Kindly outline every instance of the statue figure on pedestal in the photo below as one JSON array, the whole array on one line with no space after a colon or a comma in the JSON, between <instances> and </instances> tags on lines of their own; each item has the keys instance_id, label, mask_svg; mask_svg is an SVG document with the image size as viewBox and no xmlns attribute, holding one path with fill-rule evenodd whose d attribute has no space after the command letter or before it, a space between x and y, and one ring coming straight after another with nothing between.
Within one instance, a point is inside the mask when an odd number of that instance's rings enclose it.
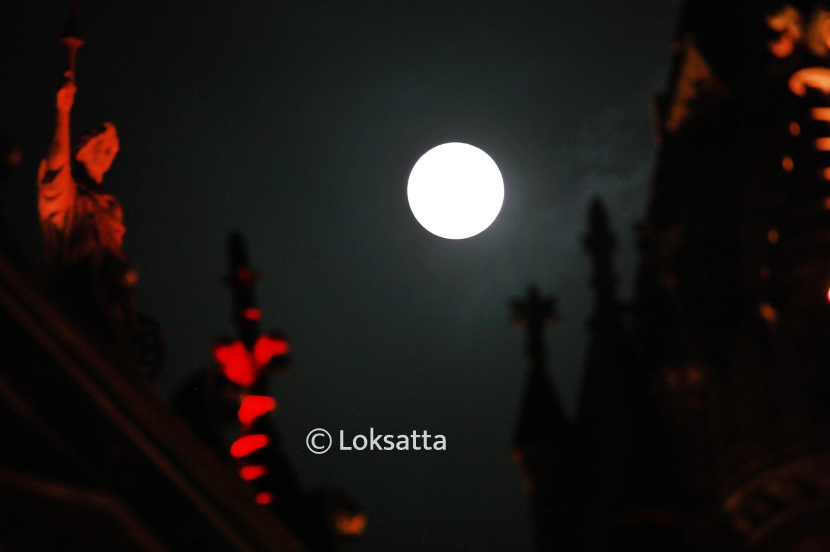
<instances>
[{"instance_id":1,"label":"statue figure on pedestal","mask_svg":"<svg viewBox=\"0 0 830 552\"><path fill-rule=\"evenodd\" d=\"M77 87L68 79L58 92L56 102L57 112L55 133L46 158L42 161L38 172L39 210L44 237L44 255L47 269L55 278L84 279L90 278L97 299L122 304L135 277L129 268L122 250L124 228L121 206L115 198L101 189L101 183L119 149L119 143L114 125L108 123L86 132L70 147L70 113ZM125 311L126 305L112 305L108 309L111 314L125 321L132 314Z\"/></svg>"},{"instance_id":2,"label":"statue figure on pedestal","mask_svg":"<svg viewBox=\"0 0 830 552\"><path fill-rule=\"evenodd\" d=\"M129 326L134 325L136 316L129 289L136 281L135 273L130 269L122 250L124 231L121 206L115 198L101 189L104 174L108 171L120 146L114 125L106 123L83 134L74 144L70 145L70 114L77 88L68 73L63 85L57 93L56 102L57 111L55 133L47 155L42 161L38 173L38 206L44 238L44 256L47 269L54 279L72 288L73 294L90 295L82 299L102 308L108 318L117 320Z\"/></svg>"},{"instance_id":3,"label":"statue figure on pedestal","mask_svg":"<svg viewBox=\"0 0 830 552\"><path fill-rule=\"evenodd\" d=\"M46 156L41 162L38 173L38 206L44 241L44 258L47 271L56 289L119 343L138 354L149 375L154 375L160 369L164 350L164 338L158 323L136 312L131 290L137 281L137 273L132 269L123 252L122 244L125 231L121 206L113 196L103 190L102 181L119 150L119 142L115 126L109 122L84 132L74 143L70 143L70 116L76 92L75 77L75 63L77 51L83 43L77 24L77 1L72 4L72 11L61 41L66 48L67 62L62 84L56 95L56 119L54 135Z\"/></svg>"}]
</instances>

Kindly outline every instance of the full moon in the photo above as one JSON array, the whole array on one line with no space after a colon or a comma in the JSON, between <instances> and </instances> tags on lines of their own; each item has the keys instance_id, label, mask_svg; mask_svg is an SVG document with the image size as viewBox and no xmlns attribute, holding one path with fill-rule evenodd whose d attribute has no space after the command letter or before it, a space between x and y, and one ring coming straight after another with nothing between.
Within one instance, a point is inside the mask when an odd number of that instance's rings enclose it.
<instances>
[{"instance_id":1,"label":"full moon","mask_svg":"<svg viewBox=\"0 0 830 552\"><path fill-rule=\"evenodd\" d=\"M491 225L500 211L504 197L504 186L501 174L495 162L482 150L470 145L461 143L446 143L431 149L420 158L413 168L409 178L407 192L409 204L416 219L426 230L440 237L448 239L465 239L478 234Z\"/></svg>"}]
</instances>

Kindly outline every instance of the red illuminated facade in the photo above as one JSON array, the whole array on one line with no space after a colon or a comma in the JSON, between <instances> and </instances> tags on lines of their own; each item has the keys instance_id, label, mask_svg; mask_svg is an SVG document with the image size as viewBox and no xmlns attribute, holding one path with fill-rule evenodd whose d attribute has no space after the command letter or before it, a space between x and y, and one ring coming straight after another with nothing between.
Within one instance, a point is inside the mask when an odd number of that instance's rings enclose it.
<instances>
[{"instance_id":1,"label":"red illuminated facade","mask_svg":"<svg viewBox=\"0 0 830 552\"><path fill-rule=\"evenodd\" d=\"M252 502L278 515L298 536L310 550L324 552L335 551L342 544L359 537L366 522L365 515L341 492L330 489L309 493L302 489L283 450L283 441L274 421L278 403L269 393L271 376L287 369L290 344L282 333L275 331L261 332L262 312L255 303L254 285L258 279L258 273L250 267L246 248L241 236L232 235L228 249L230 265L229 275L224 279L231 289L233 300L233 319L237 330L235 338L221 338L211 348L216 367L196 376L186 384L174 401L176 407L199 431L204 440L233 465L239 478L251 489ZM225 436L235 432L234 440L228 442Z\"/></svg>"}]
</instances>

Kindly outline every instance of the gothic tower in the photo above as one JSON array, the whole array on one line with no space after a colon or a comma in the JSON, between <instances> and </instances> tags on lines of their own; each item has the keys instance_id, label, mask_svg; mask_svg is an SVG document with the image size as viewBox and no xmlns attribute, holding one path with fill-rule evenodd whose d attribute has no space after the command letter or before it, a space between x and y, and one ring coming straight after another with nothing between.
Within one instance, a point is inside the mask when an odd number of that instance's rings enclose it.
<instances>
[{"instance_id":1,"label":"gothic tower","mask_svg":"<svg viewBox=\"0 0 830 552\"><path fill-rule=\"evenodd\" d=\"M830 190L826 136L830 135L827 94L830 90L830 11L818 3L781 4L749 2L717 3L697 0L686 3L676 46L675 68L667 93L658 99L656 128L661 146L647 215L641 229L641 260L634 311L634 330L643 368L657 386L676 464L678 528L687 547L702 550L736 549L821 550L828 548L830 481L830 297Z\"/></svg>"},{"instance_id":2,"label":"gothic tower","mask_svg":"<svg viewBox=\"0 0 830 552\"><path fill-rule=\"evenodd\" d=\"M533 481L548 481L546 502L533 498L541 550L604 551L830 551L830 17L830 6L811 1L779 2L688 0L683 7L667 91L654 101L655 133L659 149L648 206L638 230L640 260L631 307L617 301L611 257L615 242L600 202L592 204L586 245L595 267L592 282L596 297L582 391L575 420L551 423L549 432L534 432L534 442L547 444L552 461L534 463ZM529 412L546 412L540 405L528 408L528 392L521 423L526 426ZM559 411L553 395L547 411Z\"/></svg>"}]
</instances>

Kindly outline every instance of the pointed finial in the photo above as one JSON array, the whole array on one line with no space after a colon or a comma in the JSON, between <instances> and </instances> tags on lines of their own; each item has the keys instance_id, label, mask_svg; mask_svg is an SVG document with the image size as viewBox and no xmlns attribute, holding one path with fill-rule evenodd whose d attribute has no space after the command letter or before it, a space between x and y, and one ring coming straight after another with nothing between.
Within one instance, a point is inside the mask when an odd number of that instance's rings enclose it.
<instances>
[{"instance_id":1,"label":"pointed finial","mask_svg":"<svg viewBox=\"0 0 830 552\"><path fill-rule=\"evenodd\" d=\"M66 52L66 64L64 76L64 80L74 83L75 79L75 75L77 52L84 42L82 38L81 33L78 16L78 12L79 0L71 0L70 13L68 18L60 41L64 45Z\"/></svg>"},{"instance_id":2,"label":"pointed finial","mask_svg":"<svg viewBox=\"0 0 830 552\"><path fill-rule=\"evenodd\" d=\"M608 225L608 218L606 209L603 202L600 197L596 197L592 200L589 212L589 224L590 230L584 241L585 245L589 252L597 254L610 254L616 247L616 240Z\"/></svg>"},{"instance_id":3,"label":"pointed finial","mask_svg":"<svg viewBox=\"0 0 830 552\"><path fill-rule=\"evenodd\" d=\"M607 213L603 201L598 197L594 197L589 210L589 232L584 238L584 244L593 261L593 275L591 281L593 286L603 299L612 299L617 280L613 269L612 256L617 244L616 238L609 226Z\"/></svg>"},{"instance_id":4,"label":"pointed finial","mask_svg":"<svg viewBox=\"0 0 830 552\"><path fill-rule=\"evenodd\" d=\"M61 39L62 41L66 41L68 39L80 41L82 43L82 37L79 22L78 11L79 13L79 0L71 0L69 16L65 25Z\"/></svg>"}]
</instances>

